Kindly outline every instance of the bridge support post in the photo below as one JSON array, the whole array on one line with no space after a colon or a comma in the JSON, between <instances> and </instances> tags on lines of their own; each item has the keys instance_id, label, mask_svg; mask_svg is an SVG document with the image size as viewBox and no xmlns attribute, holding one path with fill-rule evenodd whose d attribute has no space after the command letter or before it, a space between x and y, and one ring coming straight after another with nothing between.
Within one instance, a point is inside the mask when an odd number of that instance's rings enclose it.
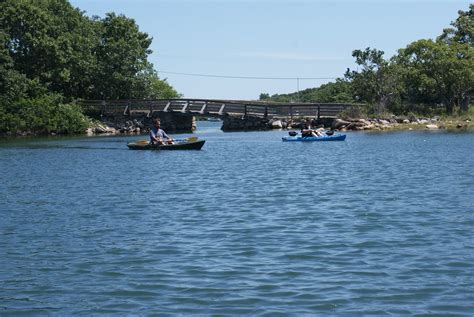
<instances>
[{"instance_id":1,"label":"bridge support post","mask_svg":"<svg viewBox=\"0 0 474 317\"><path fill-rule=\"evenodd\" d=\"M194 117L188 114L184 114L180 112L160 112L158 116L154 117L160 119L162 128L167 132L171 133L175 133L179 132L184 133L189 133L196 129ZM152 126L152 120L149 120L149 122L147 125L150 129Z\"/></svg>"}]
</instances>

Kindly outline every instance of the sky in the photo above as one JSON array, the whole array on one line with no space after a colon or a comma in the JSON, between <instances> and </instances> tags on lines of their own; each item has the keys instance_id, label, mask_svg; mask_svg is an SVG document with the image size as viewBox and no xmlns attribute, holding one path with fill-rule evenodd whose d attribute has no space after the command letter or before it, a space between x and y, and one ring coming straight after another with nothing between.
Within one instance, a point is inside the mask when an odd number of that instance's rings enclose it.
<instances>
[{"instance_id":1,"label":"sky","mask_svg":"<svg viewBox=\"0 0 474 317\"><path fill-rule=\"evenodd\" d=\"M343 76L347 68L358 69L351 52L356 49L374 48L384 51L387 59L396 54L397 50L419 39L434 39L458 17L458 10L468 11L470 1L458 0L290 0L82 0L71 0L72 5L84 11L86 15L104 17L107 12L114 12L134 19L141 30L154 39L150 48L154 51L149 57L161 79L165 79L185 98L257 100L261 93L276 94L290 93L320 86Z\"/></svg>"}]
</instances>

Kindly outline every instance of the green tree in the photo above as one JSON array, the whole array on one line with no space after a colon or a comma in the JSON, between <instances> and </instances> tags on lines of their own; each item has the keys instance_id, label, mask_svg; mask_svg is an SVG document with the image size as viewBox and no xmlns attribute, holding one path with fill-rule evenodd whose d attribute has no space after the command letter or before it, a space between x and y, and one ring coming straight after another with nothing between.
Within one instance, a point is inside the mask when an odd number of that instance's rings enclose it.
<instances>
[{"instance_id":1,"label":"green tree","mask_svg":"<svg viewBox=\"0 0 474 317\"><path fill-rule=\"evenodd\" d=\"M313 89L308 97L308 100L313 102L332 103L352 103L356 101L352 95L352 86L350 82L346 80L338 78L336 82L332 82L324 84L317 88Z\"/></svg>"},{"instance_id":2,"label":"green tree","mask_svg":"<svg viewBox=\"0 0 474 317\"><path fill-rule=\"evenodd\" d=\"M264 100L282 102L293 102L298 100L302 102L325 103L351 103L355 101L352 96L352 92L351 83L346 80L338 78L335 82L324 84L316 88L309 88L302 91L288 94L276 94L271 96L267 93L260 94L259 100Z\"/></svg>"},{"instance_id":3,"label":"green tree","mask_svg":"<svg viewBox=\"0 0 474 317\"><path fill-rule=\"evenodd\" d=\"M433 104L444 104L447 113L452 113L456 105L463 105L469 102L469 96L474 86L474 52L468 43L454 43L448 44L442 41L435 42L431 40L420 40L412 43L405 48L400 50L396 59L402 71L406 89L406 94L405 98L409 101Z\"/></svg>"},{"instance_id":4,"label":"green tree","mask_svg":"<svg viewBox=\"0 0 474 317\"><path fill-rule=\"evenodd\" d=\"M355 95L356 100L369 103L375 105L375 113L381 113L385 111L399 100L401 86L398 78L397 67L393 64L383 58L384 52L376 49L367 48L364 50L354 50L351 56L355 57L357 65L361 67L361 71L352 71L348 68L345 74L345 78L351 82L352 90Z\"/></svg>"},{"instance_id":5,"label":"green tree","mask_svg":"<svg viewBox=\"0 0 474 317\"><path fill-rule=\"evenodd\" d=\"M134 82L135 86L131 98L138 99L165 99L178 98L181 96L166 80L161 80L158 75L156 71L153 69L151 63L147 70L139 73L136 78Z\"/></svg>"},{"instance_id":6,"label":"green tree","mask_svg":"<svg viewBox=\"0 0 474 317\"><path fill-rule=\"evenodd\" d=\"M444 29L442 35L437 39L450 45L458 43L456 44L465 44L469 46L471 50L474 49L474 4L470 4L468 11L458 11L459 16L455 21L451 23L452 28ZM474 87L473 87L465 92L459 94L463 97L458 97L460 109L462 111L468 111L470 100L474 94ZM466 49L462 47L461 50Z\"/></svg>"},{"instance_id":7,"label":"green tree","mask_svg":"<svg viewBox=\"0 0 474 317\"><path fill-rule=\"evenodd\" d=\"M458 11L459 16L456 20L451 23L451 28L444 29L442 35L437 40L443 41L449 44L454 42L459 43L464 43L468 44L472 47L474 47L474 4L469 4L469 11Z\"/></svg>"},{"instance_id":8,"label":"green tree","mask_svg":"<svg viewBox=\"0 0 474 317\"><path fill-rule=\"evenodd\" d=\"M112 13L107 14L105 18L90 18L66 0L0 0L0 133L30 130L34 132L53 133L70 133L80 131L84 125L84 119L79 109L67 103L76 98L86 99L173 98L180 96L166 81L161 80L149 60L151 39L147 34L140 31L134 20Z\"/></svg>"},{"instance_id":9,"label":"green tree","mask_svg":"<svg viewBox=\"0 0 474 317\"><path fill-rule=\"evenodd\" d=\"M105 18L100 21L100 42L97 52L99 65L96 80L95 98L108 99L126 99L138 94L132 90L141 88L138 76L149 69L150 65L147 58L151 51L149 47L152 41L148 34L139 31L139 29L134 20L121 15L117 15L113 13L107 13Z\"/></svg>"},{"instance_id":10,"label":"green tree","mask_svg":"<svg viewBox=\"0 0 474 317\"><path fill-rule=\"evenodd\" d=\"M95 44L93 24L81 11L72 7L67 0L48 0L26 1L5 0L2 4L2 12L0 22L9 37L5 44L13 61L15 70L32 80L37 80L50 90L70 97L87 96L88 90L91 85L91 75L95 61L93 53Z\"/></svg>"}]
</instances>

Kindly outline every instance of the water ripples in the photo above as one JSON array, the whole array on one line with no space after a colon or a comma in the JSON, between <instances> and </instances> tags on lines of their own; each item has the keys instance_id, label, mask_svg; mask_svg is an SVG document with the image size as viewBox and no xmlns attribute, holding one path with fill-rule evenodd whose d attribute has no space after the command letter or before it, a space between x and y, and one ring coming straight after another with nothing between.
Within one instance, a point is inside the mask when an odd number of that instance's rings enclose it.
<instances>
[{"instance_id":1,"label":"water ripples","mask_svg":"<svg viewBox=\"0 0 474 317\"><path fill-rule=\"evenodd\" d=\"M473 261L472 231L474 222L473 161L464 158L474 150L473 134L425 133L350 134L345 143L289 144L279 141L283 132L225 133L205 128L198 136L208 140L202 151L168 152L119 151L130 138L108 138L37 141L32 144L8 144L0 147L1 176L0 207L0 315L31 314L70 314L251 315L269 316L282 315L439 315L468 316L472 313Z\"/></svg>"}]
</instances>

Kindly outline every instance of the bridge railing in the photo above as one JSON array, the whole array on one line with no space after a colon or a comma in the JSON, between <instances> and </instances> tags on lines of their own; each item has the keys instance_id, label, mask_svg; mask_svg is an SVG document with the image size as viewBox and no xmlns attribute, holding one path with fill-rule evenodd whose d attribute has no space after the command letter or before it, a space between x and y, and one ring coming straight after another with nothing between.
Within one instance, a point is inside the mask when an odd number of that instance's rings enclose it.
<instances>
[{"instance_id":1,"label":"bridge railing","mask_svg":"<svg viewBox=\"0 0 474 317\"><path fill-rule=\"evenodd\" d=\"M352 104L332 103L275 103L256 101L218 100L196 99L164 99L160 100L80 100L78 102L85 111L98 111L104 114L113 113L122 113L125 115L144 113L151 117L155 112L171 112L195 115L214 116L234 115L260 117L264 118L305 117L335 117L341 112L353 106Z\"/></svg>"}]
</instances>

